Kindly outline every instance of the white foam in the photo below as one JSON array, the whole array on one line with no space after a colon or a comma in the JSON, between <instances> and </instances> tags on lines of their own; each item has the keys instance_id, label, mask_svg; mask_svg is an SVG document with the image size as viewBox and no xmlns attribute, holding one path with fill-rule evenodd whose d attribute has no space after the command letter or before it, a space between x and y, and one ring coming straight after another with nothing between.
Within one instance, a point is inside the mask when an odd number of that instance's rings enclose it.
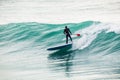
<instances>
[{"instance_id":1,"label":"white foam","mask_svg":"<svg viewBox=\"0 0 120 80\"><path fill-rule=\"evenodd\" d=\"M106 23L107 24L104 23L102 23L97 25L95 24L94 24L87 28L80 30L74 33L80 33L82 37L79 39L74 43L74 48L82 49L85 48L90 45L93 40L97 37L97 35L103 31L106 31L106 33L110 32L114 32L118 34L120 33L120 26L119 25Z\"/></svg>"}]
</instances>

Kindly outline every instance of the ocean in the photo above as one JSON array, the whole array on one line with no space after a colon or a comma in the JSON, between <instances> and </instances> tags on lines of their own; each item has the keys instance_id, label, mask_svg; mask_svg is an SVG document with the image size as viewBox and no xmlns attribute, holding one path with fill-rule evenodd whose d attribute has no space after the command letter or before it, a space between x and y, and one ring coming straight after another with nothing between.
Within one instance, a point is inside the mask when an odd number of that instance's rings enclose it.
<instances>
[{"instance_id":1,"label":"ocean","mask_svg":"<svg viewBox=\"0 0 120 80\"><path fill-rule=\"evenodd\" d=\"M120 25L118 24L99 22L101 21L85 21L83 22L75 23L53 24L49 24L34 22L9 23L7 24L0 25L0 80L119 80L120 78ZM65 44L65 36L63 33L64 28L66 25L69 27L73 35L72 36L73 40L73 44L71 48L67 48L63 50L48 51L47 48L59 45L61 45ZM81 34L81 36L77 36L73 34Z\"/></svg>"}]
</instances>

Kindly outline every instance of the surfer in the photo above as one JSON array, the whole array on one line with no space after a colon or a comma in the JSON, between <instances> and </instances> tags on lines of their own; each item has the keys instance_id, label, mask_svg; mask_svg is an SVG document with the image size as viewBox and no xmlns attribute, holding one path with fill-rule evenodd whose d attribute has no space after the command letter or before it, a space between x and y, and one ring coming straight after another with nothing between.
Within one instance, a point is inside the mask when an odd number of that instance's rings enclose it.
<instances>
[{"instance_id":1,"label":"surfer","mask_svg":"<svg viewBox=\"0 0 120 80\"><path fill-rule=\"evenodd\" d=\"M66 36L66 44L68 44L68 36L72 42L72 39L70 34L72 34L70 30L67 26L65 26L64 33Z\"/></svg>"}]
</instances>

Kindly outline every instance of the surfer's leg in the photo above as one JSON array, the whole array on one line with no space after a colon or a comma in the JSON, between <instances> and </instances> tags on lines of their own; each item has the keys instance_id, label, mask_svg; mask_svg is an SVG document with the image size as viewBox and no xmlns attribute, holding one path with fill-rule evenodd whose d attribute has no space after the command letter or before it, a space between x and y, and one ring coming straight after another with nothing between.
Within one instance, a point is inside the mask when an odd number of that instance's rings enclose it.
<instances>
[{"instance_id":1,"label":"surfer's leg","mask_svg":"<svg viewBox=\"0 0 120 80\"><path fill-rule=\"evenodd\" d=\"M72 42L72 39L70 35L69 36L69 37Z\"/></svg>"},{"instance_id":2,"label":"surfer's leg","mask_svg":"<svg viewBox=\"0 0 120 80\"><path fill-rule=\"evenodd\" d=\"M66 44L68 44L68 35L66 35Z\"/></svg>"}]
</instances>

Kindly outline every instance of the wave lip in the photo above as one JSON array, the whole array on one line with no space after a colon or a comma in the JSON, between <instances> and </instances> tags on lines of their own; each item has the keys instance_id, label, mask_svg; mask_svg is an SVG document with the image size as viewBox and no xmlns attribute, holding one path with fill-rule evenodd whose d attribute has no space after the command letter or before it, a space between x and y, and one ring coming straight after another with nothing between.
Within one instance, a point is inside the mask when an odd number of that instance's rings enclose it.
<instances>
[{"instance_id":1,"label":"wave lip","mask_svg":"<svg viewBox=\"0 0 120 80\"><path fill-rule=\"evenodd\" d=\"M75 43L76 47L77 48L82 49L87 47L91 44L92 44L93 41L99 38L99 39L103 39L107 38L110 39L115 36L117 37L118 35L118 38L120 33L119 29L120 31L119 27L120 29L119 25L104 23L100 23L96 24L94 21L93 24L86 28L76 31L75 33L79 33L83 36L79 39L78 38L76 45ZM101 36L98 36L101 34L106 35L108 36L103 36L105 37ZM100 44L104 43L104 41L102 42L103 41L99 42ZM109 34L112 32L113 32L113 35ZM113 42L112 39L111 41ZM109 35L107 35L108 33Z\"/></svg>"}]
</instances>

